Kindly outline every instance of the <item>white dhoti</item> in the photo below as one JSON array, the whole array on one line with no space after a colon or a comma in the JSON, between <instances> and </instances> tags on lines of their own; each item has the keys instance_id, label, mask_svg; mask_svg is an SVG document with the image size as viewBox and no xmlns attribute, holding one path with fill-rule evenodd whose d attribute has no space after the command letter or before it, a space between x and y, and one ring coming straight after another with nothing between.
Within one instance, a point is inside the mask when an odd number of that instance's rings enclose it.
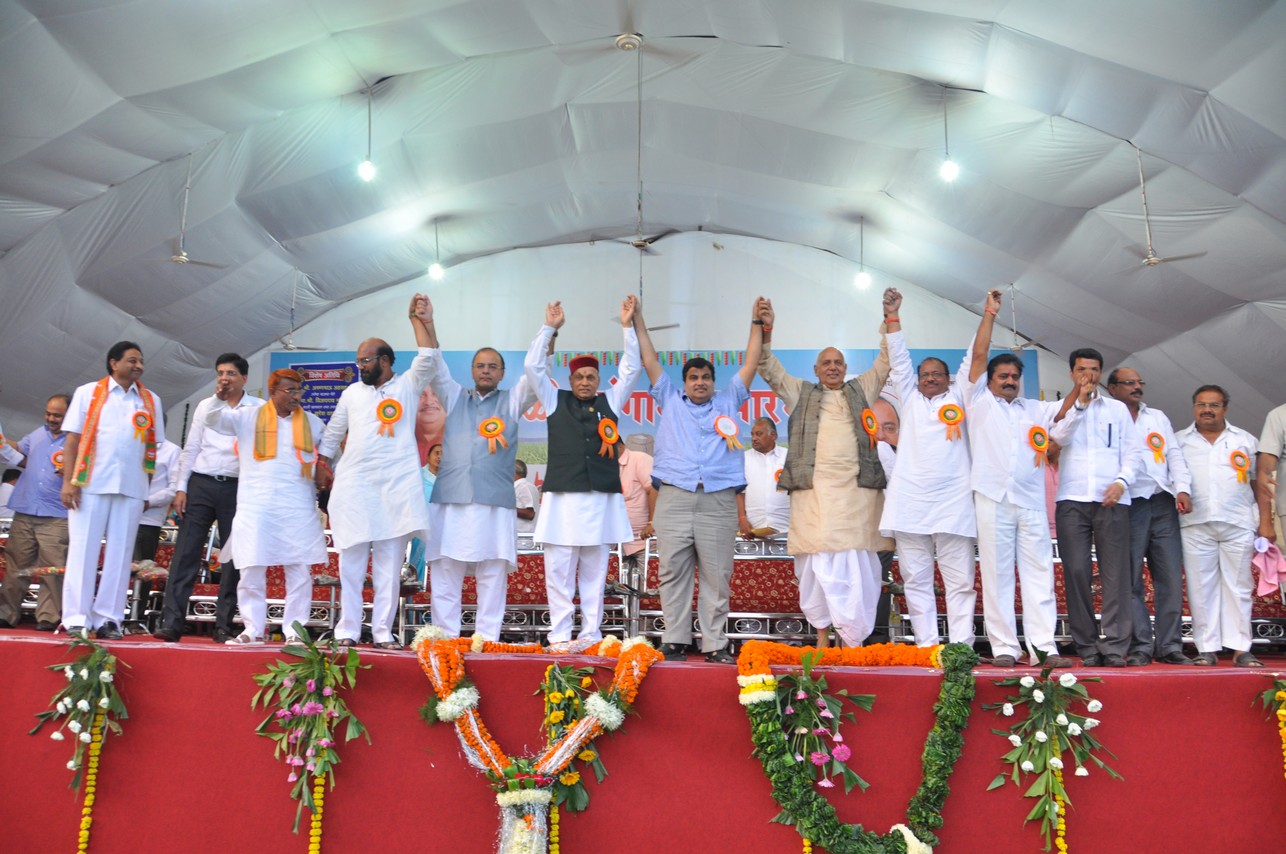
<instances>
[{"instance_id":1,"label":"white dhoti","mask_svg":"<svg viewBox=\"0 0 1286 854\"><path fill-rule=\"evenodd\" d=\"M68 547L63 593L62 622L69 629L81 628L96 629L108 622L121 623L125 610L134 542L144 503L143 499L117 494L94 494L82 491L80 505L68 513ZM104 538L102 576L95 595L99 554Z\"/></svg>"},{"instance_id":2,"label":"white dhoti","mask_svg":"<svg viewBox=\"0 0 1286 854\"><path fill-rule=\"evenodd\" d=\"M800 585L801 610L816 628L834 627L844 643L849 646L860 646L873 629L880 590L881 567L876 553L862 549L799 555L795 557L796 572Z\"/></svg>"},{"instance_id":3,"label":"white dhoti","mask_svg":"<svg viewBox=\"0 0 1286 854\"><path fill-rule=\"evenodd\" d=\"M547 493L543 496L534 539L543 544L546 587L551 619L550 642L570 641L575 608L573 600L578 591L582 610L581 639L599 640L609 552L611 546L632 541L634 536L622 495L618 493L586 492L582 493Z\"/></svg>"},{"instance_id":4,"label":"white dhoti","mask_svg":"<svg viewBox=\"0 0 1286 854\"><path fill-rule=\"evenodd\" d=\"M426 545L426 559L430 567L431 623L456 637L461 634L462 586L466 575L476 575L477 598L475 631L490 640L498 640L503 621L507 589L507 573L516 569L516 515L514 509L480 504L433 504L429 506L430 525Z\"/></svg>"},{"instance_id":5,"label":"white dhoti","mask_svg":"<svg viewBox=\"0 0 1286 854\"><path fill-rule=\"evenodd\" d=\"M944 586L950 642L973 645L976 602L974 549L972 537L943 533L919 534L894 531L900 572L903 581L904 593L917 645L922 647L933 646L940 642L934 586L935 552L937 569L941 572Z\"/></svg>"}]
</instances>

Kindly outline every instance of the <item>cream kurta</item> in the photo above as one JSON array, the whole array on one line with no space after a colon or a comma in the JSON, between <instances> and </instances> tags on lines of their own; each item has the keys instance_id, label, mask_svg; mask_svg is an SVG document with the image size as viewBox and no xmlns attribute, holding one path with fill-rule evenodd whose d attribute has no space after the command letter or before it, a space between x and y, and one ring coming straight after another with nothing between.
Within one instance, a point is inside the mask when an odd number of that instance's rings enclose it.
<instances>
[{"instance_id":1,"label":"cream kurta","mask_svg":"<svg viewBox=\"0 0 1286 854\"><path fill-rule=\"evenodd\" d=\"M255 429L258 407L231 410L221 400L207 412L205 426L220 433L235 435L237 439L240 471L237 487L237 508L233 523L234 536L230 537L231 561L239 567L326 563L328 559L324 534L316 501L316 489L313 479L302 475L300 461L293 443L291 418L277 418L277 454L271 459L257 461L254 457ZM315 443L325 426L315 415L305 412ZM316 460L313 455L303 455L304 462Z\"/></svg>"},{"instance_id":2,"label":"cream kurta","mask_svg":"<svg viewBox=\"0 0 1286 854\"><path fill-rule=\"evenodd\" d=\"M857 446L858 433L865 434L860 425L855 426L842 389L824 389L821 401L815 464L812 489L792 491L788 550L795 555L854 550L870 551L893 550L894 541L879 534L878 525L883 509L883 491L858 487L857 480L860 467ZM766 345L759 366L759 373L784 403L787 409L793 411L806 381L789 375ZM889 373L890 366L886 347L882 346L875 364L856 380L869 402L877 398Z\"/></svg>"},{"instance_id":3,"label":"cream kurta","mask_svg":"<svg viewBox=\"0 0 1286 854\"><path fill-rule=\"evenodd\" d=\"M348 386L341 395L320 445L320 454L333 459L346 432L348 440L336 470L328 511L335 544L338 549L415 534L428 529L429 516L419 471L420 465L415 436L415 417L421 392L433 376L435 364L429 350L420 349L406 373L397 374L377 389L359 381ZM393 436L381 434L377 408L386 399L396 400L401 406L401 418L392 425Z\"/></svg>"}]
</instances>

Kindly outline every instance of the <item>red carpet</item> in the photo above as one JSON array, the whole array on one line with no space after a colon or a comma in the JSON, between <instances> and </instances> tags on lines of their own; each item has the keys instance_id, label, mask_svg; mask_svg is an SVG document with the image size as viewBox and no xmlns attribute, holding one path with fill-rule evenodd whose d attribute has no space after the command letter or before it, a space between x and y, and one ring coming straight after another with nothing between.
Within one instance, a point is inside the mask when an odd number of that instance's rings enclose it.
<instances>
[{"instance_id":1,"label":"red carpet","mask_svg":"<svg viewBox=\"0 0 1286 854\"><path fill-rule=\"evenodd\" d=\"M273 759L271 741L252 734L263 713L251 711L252 675L277 656L275 649L227 650L200 640L165 646L148 639L111 644L130 669L119 680L131 717L104 748L91 849L100 852L307 851L307 836L289 833L294 810L285 767ZM1278 656L1265 671L1163 667L1110 671L1090 692L1104 703L1098 737L1118 755L1111 763L1126 779L1067 777L1072 803L1068 843L1077 852L1273 850L1286 836L1285 784L1279 736L1256 699L1286 662ZM795 830L768 822L778 812L751 746L732 667L697 663L655 666L623 731L598 742L611 776L601 785L590 782L591 808L562 822L566 854L593 852L799 852ZM498 814L489 788L464 761L449 726L425 727L416 714L430 687L411 654L369 652L349 705L369 728L373 740L343 746L337 787L326 803L324 851L447 851L484 854L493 851ZM4 632L0 640L5 689L0 709L0 819L6 851L74 850L81 800L67 788L69 745L26 733L62 679L43 667L62 660L66 646L34 633ZM878 695L874 709L844 731L856 755L851 765L873 785L868 792L834 796L842 818L882 832L900 820L919 778L919 755L939 681L933 670L832 670L830 687ZM986 792L1009 745L990 731L1000 720L978 705L1002 699L997 670L981 668L977 703L946 805L939 852L1036 852L1044 845L1036 823L1021 824L1032 803L1014 786ZM546 659L489 656L469 658L469 668L483 696L481 709L499 743L511 752L536 751L541 707L536 691Z\"/></svg>"}]
</instances>

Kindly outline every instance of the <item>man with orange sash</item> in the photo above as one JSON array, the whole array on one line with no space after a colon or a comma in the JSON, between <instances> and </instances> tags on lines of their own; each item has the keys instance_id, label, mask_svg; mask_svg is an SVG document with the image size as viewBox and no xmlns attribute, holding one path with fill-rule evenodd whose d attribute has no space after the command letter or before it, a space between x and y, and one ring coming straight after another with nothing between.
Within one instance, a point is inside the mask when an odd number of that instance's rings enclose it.
<instances>
[{"instance_id":1,"label":"man with orange sash","mask_svg":"<svg viewBox=\"0 0 1286 854\"><path fill-rule=\"evenodd\" d=\"M113 345L106 357L108 376L77 388L63 424L65 465L61 501L68 510L68 552L63 594L63 623L70 632L86 632L92 628L99 639L121 639L120 622L124 613L133 545L154 470L158 438L165 435L161 400L139 382L145 368L140 346L126 340ZM102 578L94 595L100 545L104 538Z\"/></svg>"},{"instance_id":2,"label":"man with orange sash","mask_svg":"<svg viewBox=\"0 0 1286 854\"><path fill-rule=\"evenodd\" d=\"M428 527L428 511L422 485L414 422L421 394L432 375L433 364L427 350L429 339L425 324L432 317L425 297L419 293L411 299L408 314L419 351L405 374L395 374L392 368L395 356L391 347L382 339L369 339L358 346L356 362L361 381L348 386L341 395L321 441L319 477L325 480L329 464L347 433L343 456L336 469L328 509L334 544L339 550L341 586L341 614L334 634L342 646L352 646L360 639L363 611L363 587L369 562L373 586L371 613L372 644L379 649L399 649L391 630L396 615L401 571L411 539Z\"/></svg>"},{"instance_id":3,"label":"man with orange sash","mask_svg":"<svg viewBox=\"0 0 1286 854\"><path fill-rule=\"evenodd\" d=\"M506 368L499 350L484 347L474 354L471 365L473 388L466 390L453 379L440 352L428 298L425 323L429 338L433 389L446 413L442 459L429 506L430 525L425 555L430 567L432 624L455 636L462 633L462 588L465 575L475 575L477 594L475 633L488 640L498 640L504 616L508 572L517 567L515 495L513 476L517 451L519 419L537 398L526 375L511 390L498 389ZM526 358L543 358L548 346L537 338Z\"/></svg>"},{"instance_id":4,"label":"man with orange sash","mask_svg":"<svg viewBox=\"0 0 1286 854\"><path fill-rule=\"evenodd\" d=\"M573 599L579 589L582 617L578 639L599 640L610 546L633 540L633 531L623 497L618 454L623 445L619 433L618 415L627 403L640 374L639 338L648 334L639 324L635 297L629 295L621 305L620 318L624 333L624 351L618 367L618 381L601 394L598 358L586 354L569 360L571 391L557 388L551 381L542 348L535 344L525 365L525 377L536 391L547 418L549 455L534 541L543 544L546 586L551 620L549 642L570 641L575 610ZM561 306L557 301L546 308L546 323L536 339L547 346L566 320Z\"/></svg>"},{"instance_id":5,"label":"man with orange sash","mask_svg":"<svg viewBox=\"0 0 1286 854\"><path fill-rule=\"evenodd\" d=\"M317 505L313 468L317 458L315 441L325 427L318 417L301 409L302 375L292 369L275 370L269 377L269 402L257 407L233 409L220 399L207 410L204 425L217 433L235 436L240 464L233 532L225 546L239 570L237 598L244 629L241 634L225 642L229 645L262 645L267 620L266 567L282 564L285 572L286 594L282 625L287 643L296 639L293 623L305 624L309 617L312 590L310 566L327 561L326 543Z\"/></svg>"}]
</instances>

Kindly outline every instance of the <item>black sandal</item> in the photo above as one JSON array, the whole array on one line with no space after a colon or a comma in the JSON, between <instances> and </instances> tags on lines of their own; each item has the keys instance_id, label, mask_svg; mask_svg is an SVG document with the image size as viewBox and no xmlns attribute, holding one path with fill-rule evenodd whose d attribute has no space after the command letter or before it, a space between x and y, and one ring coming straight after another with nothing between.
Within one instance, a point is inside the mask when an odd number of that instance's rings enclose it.
<instances>
[{"instance_id":1,"label":"black sandal","mask_svg":"<svg viewBox=\"0 0 1286 854\"><path fill-rule=\"evenodd\" d=\"M1256 668L1260 668L1264 667L1263 663L1249 651L1245 651L1236 655L1233 662L1235 666L1239 667Z\"/></svg>"},{"instance_id":2,"label":"black sandal","mask_svg":"<svg viewBox=\"0 0 1286 854\"><path fill-rule=\"evenodd\" d=\"M1214 666L1218 664L1217 654L1210 652L1202 652L1195 656L1193 663L1198 666Z\"/></svg>"}]
</instances>

